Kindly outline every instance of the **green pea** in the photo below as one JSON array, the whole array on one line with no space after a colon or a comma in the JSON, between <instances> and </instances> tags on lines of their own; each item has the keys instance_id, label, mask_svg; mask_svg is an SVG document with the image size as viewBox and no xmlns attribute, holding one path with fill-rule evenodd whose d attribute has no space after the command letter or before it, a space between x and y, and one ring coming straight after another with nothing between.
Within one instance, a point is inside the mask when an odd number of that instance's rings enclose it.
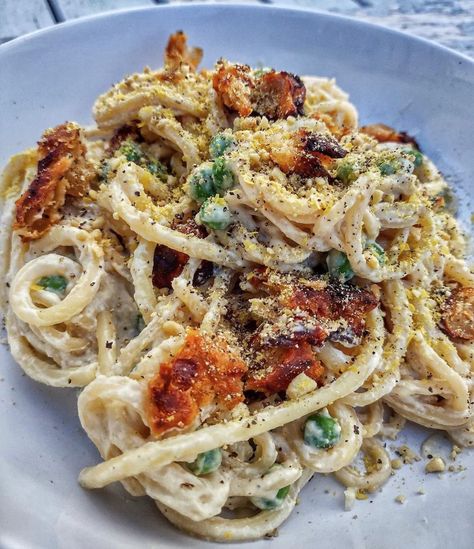
<instances>
[{"instance_id":1,"label":"green pea","mask_svg":"<svg viewBox=\"0 0 474 549\"><path fill-rule=\"evenodd\" d=\"M386 256L385 251L377 242L373 241L367 241L366 245L366 249L370 250L372 254L376 257L380 265L381 265L385 264L386 260Z\"/></svg>"},{"instance_id":2,"label":"green pea","mask_svg":"<svg viewBox=\"0 0 474 549\"><path fill-rule=\"evenodd\" d=\"M318 413L309 416L305 423L304 428L303 436L305 444L311 447L321 449L333 447L339 441L341 434L341 428L338 422L326 413Z\"/></svg>"},{"instance_id":3,"label":"green pea","mask_svg":"<svg viewBox=\"0 0 474 549\"><path fill-rule=\"evenodd\" d=\"M278 508L282 505L284 500L289 493L290 485L282 488L275 492L273 496L263 497L254 497L256 496L250 498L251 502L258 508L262 510L270 510Z\"/></svg>"},{"instance_id":4,"label":"green pea","mask_svg":"<svg viewBox=\"0 0 474 549\"><path fill-rule=\"evenodd\" d=\"M50 276L41 277L37 282L37 284L46 290L60 294L64 292L67 286L68 282L64 276L60 275L52 275Z\"/></svg>"},{"instance_id":5,"label":"green pea","mask_svg":"<svg viewBox=\"0 0 474 549\"><path fill-rule=\"evenodd\" d=\"M233 137L224 133L219 133L212 138L209 147L209 151L211 158L215 159L222 156L225 152L229 150L235 146L235 141Z\"/></svg>"},{"instance_id":6,"label":"green pea","mask_svg":"<svg viewBox=\"0 0 474 549\"><path fill-rule=\"evenodd\" d=\"M212 172L214 183L215 188L218 193L222 193L227 190L233 187L235 181L233 172L229 169L224 158L220 157L215 159L212 166Z\"/></svg>"},{"instance_id":7,"label":"green pea","mask_svg":"<svg viewBox=\"0 0 474 549\"><path fill-rule=\"evenodd\" d=\"M167 182L167 169L162 163L157 160L152 158L143 151L139 144L129 140L127 140L120 146L119 153L124 155L128 162L132 162L145 169L163 182Z\"/></svg>"},{"instance_id":8,"label":"green pea","mask_svg":"<svg viewBox=\"0 0 474 549\"><path fill-rule=\"evenodd\" d=\"M203 167L197 171L192 175L189 183L190 195L192 198L198 202L203 202L210 197L216 194L216 190L214 184L213 173L211 167Z\"/></svg>"},{"instance_id":9,"label":"green pea","mask_svg":"<svg viewBox=\"0 0 474 549\"><path fill-rule=\"evenodd\" d=\"M156 160L147 160L143 166L146 169L153 175L165 183L167 180L167 176L168 176L166 168L162 163Z\"/></svg>"},{"instance_id":10,"label":"green pea","mask_svg":"<svg viewBox=\"0 0 474 549\"><path fill-rule=\"evenodd\" d=\"M352 164L348 162L341 162L338 166L336 172L336 177L342 182L347 185L351 183L357 179L357 175Z\"/></svg>"},{"instance_id":11,"label":"green pea","mask_svg":"<svg viewBox=\"0 0 474 549\"><path fill-rule=\"evenodd\" d=\"M132 141L125 141L121 146L119 150L120 154L123 154L127 160L127 161L139 164L143 155L143 153L139 145Z\"/></svg>"},{"instance_id":12,"label":"green pea","mask_svg":"<svg viewBox=\"0 0 474 549\"><path fill-rule=\"evenodd\" d=\"M420 167L423 163L424 159L423 154L419 151L415 149L403 149L403 153L404 152L414 157L414 164L415 168L416 168Z\"/></svg>"},{"instance_id":13,"label":"green pea","mask_svg":"<svg viewBox=\"0 0 474 549\"><path fill-rule=\"evenodd\" d=\"M330 276L337 278L343 282L346 282L352 278L355 274L352 268L348 258L346 254L342 252L335 250L331 250L328 254L326 260L327 265Z\"/></svg>"},{"instance_id":14,"label":"green pea","mask_svg":"<svg viewBox=\"0 0 474 549\"><path fill-rule=\"evenodd\" d=\"M232 220L231 213L224 199L220 197L214 197L205 201L202 205L199 214L200 221L209 228L215 230L225 230L230 224Z\"/></svg>"},{"instance_id":15,"label":"green pea","mask_svg":"<svg viewBox=\"0 0 474 549\"><path fill-rule=\"evenodd\" d=\"M394 165L388 162L383 162L378 165L380 171L382 175L392 175L396 173L397 169Z\"/></svg>"},{"instance_id":16,"label":"green pea","mask_svg":"<svg viewBox=\"0 0 474 549\"><path fill-rule=\"evenodd\" d=\"M199 476L206 475L210 473L214 472L220 467L222 460L222 453L219 447L218 448L205 452L199 454L195 460L191 463L187 464L187 466L195 475Z\"/></svg>"}]
</instances>

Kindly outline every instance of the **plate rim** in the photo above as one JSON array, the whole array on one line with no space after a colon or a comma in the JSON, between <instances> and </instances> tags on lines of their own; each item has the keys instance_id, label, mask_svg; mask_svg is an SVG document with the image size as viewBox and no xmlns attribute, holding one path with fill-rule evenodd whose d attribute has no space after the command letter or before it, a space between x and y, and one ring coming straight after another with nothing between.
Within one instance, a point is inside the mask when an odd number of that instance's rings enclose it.
<instances>
[{"instance_id":1,"label":"plate rim","mask_svg":"<svg viewBox=\"0 0 474 549\"><path fill-rule=\"evenodd\" d=\"M236 8L249 12L279 11L291 14L305 13L313 15L322 20L344 21L355 26L369 29L393 35L413 43L437 50L444 55L457 58L457 60L466 63L474 72L474 58L437 42L400 29L393 29L381 23L370 21L350 15L331 12L306 6L277 5L258 2L254 4L233 1L221 4L200 1L191 3L163 4L144 6L119 8L76 18L55 24L24 34L0 45L0 63L2 57L17 47L46 35L67 32L69 28L86 25L91 21L104 20L122 16L128 13L140 13L165 11L225 11Z\"/></svg>"}]
</instances>

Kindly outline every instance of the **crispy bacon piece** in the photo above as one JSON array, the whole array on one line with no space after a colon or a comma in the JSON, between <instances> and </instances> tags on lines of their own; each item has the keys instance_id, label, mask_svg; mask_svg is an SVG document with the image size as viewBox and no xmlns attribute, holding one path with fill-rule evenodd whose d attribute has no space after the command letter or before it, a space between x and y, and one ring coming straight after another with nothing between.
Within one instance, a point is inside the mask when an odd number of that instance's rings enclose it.
<instances>
[{"instance_id":1,"label":"crispy bacon piece","mask_svg":"<svg viewBox=\"0 0 474 549\"><path fill-rule=\"evenodd\" d=\"M461 287L452 291L452 292L446 303L443 313L441 327L448 336L454 339L467 340L467 341L474 340L474 287Z\"/></svg>"},{"instance_id":2,"label":"crispy bacon piece","mask_svg":"<svg viewBox=\"0 0 474 549\"><path fill-rule=\"evenodd\" d=\"M360 132L364 133L372 137L381 143L387 142L408 143L412 144L419 150L418 142L415 139L405 132L398 132L389 126L379 123L381 124L373 124L364 126L360 128Z\"/></svg>"},{"instance_id":3,"label":"crispy bacon piece","mask_svg":"<svg viewBox=\"0 0 474 549\"><path fill-rule=\"evenodd\" d=\"M295 173L304 177L316 177L321 176L329 177L328 168L330 168L335 158L343 158L347 153L334 138L325 135L313 133L305 129L301 129L292 136L290 141L281 141L270 144L270 156L283 172L288 174Z\"/></svg>"},{"instance_id":4,"label":"crispy bacon piece","mask_svg":"<svg viewBox=\"0 0 474 549\"><path fill-rule=\"evenodd\" d=\"M200 333L197 329L189 330L183 345L174 358L168 362L160 365L157 375L148 384L148 411L149 423L154 434L159 436L172 429L183 429L193 425L203 408L212 404L230 410L243 400L243 385L242 378L248 369L240 357L232 351L223 337L215 336L211 337Z\"/></svg>"},{"instance_id":5,"label":"crispy bacon piece","mask_svg":"<svg viewBox=\"0 0 474 549\"><path fill-rule=\"evenodd\" d=\"M158 288L171 288L173 279L181 274L189 258L187 254L172 249L164 245L157 245L155 249L152 278L153 285ZM172 228L186 234L191 234L200 238L205 238L207 233L204 227L197 223L191 218L184 222L179 220L173 221ZM212 275L213 269L212 262L203 261L195 276L196 285L201 285Z\"/></svg>"},{"instance_id":6,"label":"crispy bacon piece","mask_svg":"<svg viewBox=\"0 0 474 549\"><path fill-rule=\"evenodd\" d=\"M284 119L290 116L302 115L304 113L303 108L306 95L306 89L301 79L296 75L285 72L280 72L272 71L264 74L256 81L252 96L252 102L254 106L254 111L271 119Z\"/></svg>"},{"instance_id":7,"label":"crispy bacon piece","mask_svg":"<svg viewBox=\"0 0 474 549\"><path fill-rule=\"evenodd\" d=\"M249 73L250 69L248 66L238 65L221 64L213 76L213 87L223 104L229 109L238 113L240 117L248 117L254 110L251 100L251 96L254 85L254 83Z\"/></svg>"},{"instance_id":8,"label":"crispy bacon piece","mask_svg":"<svg viewBox=\"0 0 474 549\"><path fill-rule=\"evenodd\" d=\"M275 347L268 350L267 367L250 372L245 383L245 389L264 393L268 395L285 391L292 380L299 374L304 373L316 381L320 382L324 373L324 367L315 357L310 344L306 342L301 342L291 347Z\"/></svg>"},{"instance_id":9,"label":"crispy bacon piece","mask_svg":"<svg viewBox=\"0 0 474 549\"><path fill-rule=\"evenodd\" d=\"M306 90L304 84L298 76L285 72L270 71L259 77L252 76L250 67L244 65L221 63L213 77L213 86L223 104L229 109L242 117L246 117L252 114L261 115L273 120L303 114L303 108L306 95Z\"/></svg>"},{"instance_id":10,"label":"crispy bacon piece","mask_svg":"<svg viewBox=\"0 0 474 549\"><path fill-rule=\"evenodd\" d=\"M59 210L65 203L66 195L80 197L85 195L93 177L94 173L85 159L86 148L81 139L80 130L78 126L72 123L65 123L45 132L38 144L39 159L36 176L30 184L28 188L16 202L16 216L14 227L25 241L39 238L47 232L51 226L59 221L61 217Z\"/></svg>"},{"instance_id":11,"label":"crispy bacon piece","mask_svg":"<svg viewBox=\"0 0 474 549\"><path fill-rule=\"evenodd\" d=\"M188 65L194 72L201 61L203 54L203 50L197 47L189 48L187 45L187 38L183 31L178 31L169 37L167 45L165 49L164 62L166 69L173 72L179 70L182 65Z\"/></svg>"}]
</instances>

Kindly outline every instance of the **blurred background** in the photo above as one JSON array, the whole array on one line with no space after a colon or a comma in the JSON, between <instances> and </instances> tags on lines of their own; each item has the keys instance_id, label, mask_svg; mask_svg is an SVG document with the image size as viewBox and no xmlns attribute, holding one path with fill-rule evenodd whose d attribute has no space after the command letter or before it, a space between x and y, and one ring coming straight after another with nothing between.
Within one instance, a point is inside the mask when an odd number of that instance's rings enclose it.
<instances>
[{"instance_id":1,"label":"blurred background","mask_svg":"<svg viewBox=\"0 0 474 549\"><path fill-rule=\"evenodd\" d=\"M351 16L409 32L418 36L430 39L470 56L474 56L474 0L241 0L241 3L255 3L281 5L320 10ZM111 10L147 6L159 4L180 3L176 0L0 0L0 44L27 33L72 19ZM183 3L197 3L192 0L179 0ZM216 3L222 3L226 0L211 0Z\"/></svg>"}]
</instances>

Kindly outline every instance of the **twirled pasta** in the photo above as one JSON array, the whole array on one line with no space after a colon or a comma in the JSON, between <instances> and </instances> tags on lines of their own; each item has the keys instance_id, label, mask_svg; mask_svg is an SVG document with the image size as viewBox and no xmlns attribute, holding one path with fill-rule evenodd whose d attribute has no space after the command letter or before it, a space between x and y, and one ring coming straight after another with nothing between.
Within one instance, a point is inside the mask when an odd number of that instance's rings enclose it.
<instances>
[{"instance_id":1,"label":"twirled pasta","mask_svg":"<svg viewBox=\"0 0 474 549\"><path fill-rule=\"evenodd\" d=\"M202 50L188 48L183 32L170 36L163 69L131 75L98 98L93 109L97 127L86 130L70 123L47 131L38 148L14 156L5 169L0 188L2 202L0 234L2 301L11 353L30 378L50 385L85 387L77 399L80 422L104 461L81 472L79 480L84 488L99 488L118 480L131 495L149 495L170 522L195 536L221 541L256 539L271 534L291 514L299 493L312 475L332 473L352 493L378 490L392 475L390 456L376 437L395 438L406 420L447 432L456 444L473 447L474 277L466 262L464 236L447 206L447 184L411 137L379 124L359 128L357 111L334 81L219 61L213 71L196 71ZM355 468L359 456L364 456L365 473ZM39 224L41 231L29 230L28 221Z\"/></svg>"}]
</instances>

